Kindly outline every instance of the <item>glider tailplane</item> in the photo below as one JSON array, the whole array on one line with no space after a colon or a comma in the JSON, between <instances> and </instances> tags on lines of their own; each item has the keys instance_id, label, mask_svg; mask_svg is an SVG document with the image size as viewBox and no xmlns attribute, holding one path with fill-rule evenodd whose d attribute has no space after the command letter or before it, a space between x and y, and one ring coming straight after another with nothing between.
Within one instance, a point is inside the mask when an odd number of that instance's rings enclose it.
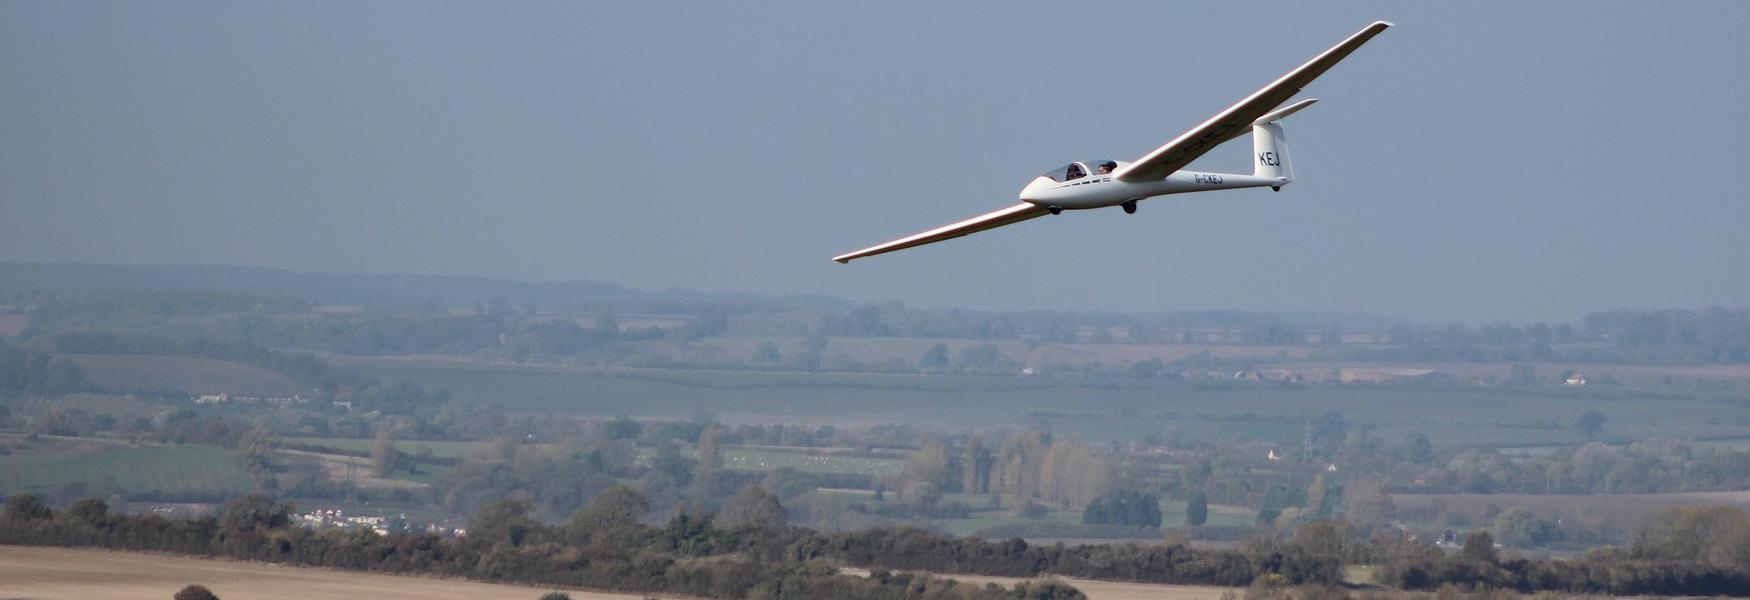
<instances>
[{"instance_id":1,"label":"glider tailplane","mask_svg":"<svg viewBox=\"0 0 1750 600\"><path fill-rule=\"evenodd\" d=\"M1255 120L1253 124L1254 166L1254 176L1278 179L1279 183L1271 187L1279 187L1293 181L1294 177L1285 136L1279 121L1317 101L1316 99L1307 99L1269 113Z\"/></svg>"}]
</instances>

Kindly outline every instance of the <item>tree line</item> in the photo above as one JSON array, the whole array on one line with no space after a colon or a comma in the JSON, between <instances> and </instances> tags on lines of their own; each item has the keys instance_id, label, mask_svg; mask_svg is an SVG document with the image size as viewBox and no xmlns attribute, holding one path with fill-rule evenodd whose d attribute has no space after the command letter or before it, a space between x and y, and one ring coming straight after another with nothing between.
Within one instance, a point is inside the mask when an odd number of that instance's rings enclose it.
<instances>
[{"instance_id":1,"label":"tree line","mask_svg":"<svg viewBox=\"0 0 1750 600\"><path fill-rule=\"evenodd\" d=\"M1648 516L1639 524L1629 547L1601 547L1570 559L1538 559L1500 554L1495 548L1494 537L1484 529L1466 535L1461 552L1451 554L1422 545L1402 543L1380 543L1379 552L1385 557L1376 575L1379 582L1403 589L1430 590L1452 585L1514 590L1523 592L1552 591L1580 594L1712 596L1743 596L1750 593L1750 517L1739 509L1728 507L1673 508Z\"/></svg>"},{"instance_id":2,"label":"tree line","mask_svg":"<svg viewBox=\"0 0 1750 600\"><path fill-rule=\"evenodd\" d=\"M1079 600L1086 597L1069 585L1050 581L1020 583L1010 587L968 584L925 574L876 571L869 578L839 574L837 567L809 549L826 547L812 532L770 529L761 522L721 523L717 515L682 510L661 527L642 526L635 518L645 510L635 492L605 494L562 526L547 526L533 519L528 505L510 499L484 508L470 523L466 538L445 538L428 534L379 534L366 530L332 530L319 532L293 525L291 506L256 494L227 502L219 515L188 519L114 514L102 500L86 499L58 512L29 495L10 497L0 518L0 543L125 549L381 572L460 577L485 581L734 599L783 599L830 598L881 600L908 598L951 600Z\"/></svg>"},{"instance_id":3,"label":"tree line","mask_svg":"<svg viewBox=\"0 0 1750 600\"><path fill-rule=\"evenodd\" d=\"M55 356L51 353L12 345L0 338L0 395L10 395L20 393L62 393L79 391L87 387L85 375L78 366L66 358Z\"/></svg>"},{"instance_id":4,"label":"tree line","mask_svg":"<svg viewBox=\"0 0 1750 600\"><path fill-rule=\"evenodd\" d=\"M1052 583L1021 584L1012 588L966 586L928 577L879 572L892 569L1019 577L1053 574L1089 579L1240 587L1263 581L1289 584L1339 585L1344 564L1376 564L1378 581L1406 591L1456 586L1475 589L1631 595L1746 595L1750 587L1750 515L1730 507L1672 509L1644 519L1627 547L1605 547L1571 559L1531 558L1499 553L1488 531L1471 532L1459 553L1449 553L1425 541L1381 532L1368 539L1344 521L1315 521L1289 536L1263 535L1228 550L1197 550L1182 543L1090 545L1034 545L1019 539L989 541L905 528L826 534L783 525L785 510L773 495L756 486L745 488L716 513L682 507L658 527L642 524L651 503L633 487L617 486L597 496L558 526L541 523L528 503L515 499L493 502L474 515L463 538L401 533L384 536L365 530L319 532L293 526L291 505L254 494L227 501L218 515L188 519L113 514L102 500L86 499L59 511L26 494L9 498L0 517L0 543L117 548L389 572L414 572L522 583L687 594L718 598L1081 598L1072 588ZM837 564L874 568L878 575L867 579L837 575Z\"/></svg>"},{"instance_id":5,"label":"tree line","mask_svg":"<svg viewBox=\"0 0 1750 600\"><path fill-rule=\"evenodd\" d=\"M1645 493L1740 490L1750 486L1750 451L1727 447L1693 445L1679 441L1654 439L1615 448L1598 442L1562 448L1546 455L1512 456L1489 450L1463 450L1446 462L1421 468L1410 477L1392 477L1400 481L1414 478L1418 483L1410 491L1431 492L1566 494Z\"/></svg>"}]
</instances>

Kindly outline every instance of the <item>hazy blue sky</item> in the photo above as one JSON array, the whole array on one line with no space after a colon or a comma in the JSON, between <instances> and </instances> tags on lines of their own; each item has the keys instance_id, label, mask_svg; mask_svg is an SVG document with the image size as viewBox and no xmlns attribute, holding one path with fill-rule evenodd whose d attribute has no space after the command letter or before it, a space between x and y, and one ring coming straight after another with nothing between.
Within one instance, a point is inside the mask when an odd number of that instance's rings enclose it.
<instances>
[{"instance_id":1,"label":"hazy blue sky","mask_svg":"<svg viewBox=\"0 0 1750 600\"><path fill-rule=\"evenodd\" d=\"M1572 318L1593 309L1750 304L1750 144L1750 3L1137 3L1068 8L1053 4L722 3L69 2L0 2L0 260L261 265L312 271L401 272L611 281L637 287L837 294L855 299L992 308L1363 310L1440 320ZM1281 193L1247 190L1155 198L1132 217L1116 209L1071 213L842 266L829 256L1011 204L1030 177L1076 158L1134 159L1376 18L1398 23L1305 91L1323 102L1285 122L1299 180ZM1200 168L1250 170L1243 140L1206 156Z\"/></svg>"}]
</instances>

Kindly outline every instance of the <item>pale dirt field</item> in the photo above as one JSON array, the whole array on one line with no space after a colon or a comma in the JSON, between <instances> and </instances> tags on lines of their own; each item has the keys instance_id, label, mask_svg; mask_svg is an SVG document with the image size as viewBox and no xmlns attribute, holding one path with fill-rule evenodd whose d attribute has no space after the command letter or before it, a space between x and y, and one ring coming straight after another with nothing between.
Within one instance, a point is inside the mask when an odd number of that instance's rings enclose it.
<instances>
[{"instance_id":1,"label":"pale dirt field","mask_svg":"<svg viewBox=\"0 0 1750 600\"><path fill-rule=\"evenodd\" d=\"M185 585L196 583L206 586L224 600L294 600L362 598L372 600L534 600L552 589L418 577L377 574L243 562L98 550L0 546L0 600L79 600L102 599L127 600L167 600ZM646 595L566 590L574 600L639 600Z\"/></svg>"},{"instance_id":2,"label":"pale dirt field","mask_svg":"<svg viewBox=\"0 0 1750 600\"><path fill-rule=\"evenodd\" d=\"M1245 590L1210 586L1192 586L1113 582L1058 578L1082 591L1090 600L1217 600L1230 589L1242 594ZM963 582L979 584L994 583L1004 586L1011 586L1016 583L1030 580L1019 578L978 576L973 575L940 575ZM843 573L861 576L868 576L869 570L846 568Z\"/></svg>"},{"instance_id":3,"label":"pale dirt field","mask_svg":"<svg viewBox=\"0 0 1750 600\"><path fill-rule=\"evenodd\" d=\"M428 578L102 550L0 546L0 600L86 600L96 598L122 600L166 600L185 585L196 583L206 586L224 600L291 600L363 598L375 600L534 600L551 589ZM1093 600L1217 600L1229 588L1067 580ZM566 590L574 600L635 600L657 596ZM952 578L968 583L1011 585L1023 579L956 575ZM847 569L846 573L866 576L868 571Z\"/></svg>"}]
</instances>

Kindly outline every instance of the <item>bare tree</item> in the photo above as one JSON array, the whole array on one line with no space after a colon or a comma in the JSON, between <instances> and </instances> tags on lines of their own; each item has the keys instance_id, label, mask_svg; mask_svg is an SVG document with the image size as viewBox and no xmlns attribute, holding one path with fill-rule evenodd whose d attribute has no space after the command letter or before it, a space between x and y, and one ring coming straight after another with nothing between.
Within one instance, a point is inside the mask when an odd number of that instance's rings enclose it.
<instances>
[{"instance_id":1,"label":"bare tree","mask_svg":"<svg viewBox=\"0 0 1750 600\"><path fill-rule=\"evenodd\" d=\"M380 478L387 476L393 471L396 453L389 428L380 426L376 434L371 453L373 475Z\"/></svg>"},{"instance_id":2,"label":"bare tree","mask_svg":"<svg viewBox=\"0 0 1750 600\"><path fill-rule=\"evenodd\" d=\"M751 485L744 488L729 500L717 517L719 524L728 529L756 529L770 531L781 529L788 521L788 512L780 503L778 498L760 486Z\"/></svg>"}]
</instances>

